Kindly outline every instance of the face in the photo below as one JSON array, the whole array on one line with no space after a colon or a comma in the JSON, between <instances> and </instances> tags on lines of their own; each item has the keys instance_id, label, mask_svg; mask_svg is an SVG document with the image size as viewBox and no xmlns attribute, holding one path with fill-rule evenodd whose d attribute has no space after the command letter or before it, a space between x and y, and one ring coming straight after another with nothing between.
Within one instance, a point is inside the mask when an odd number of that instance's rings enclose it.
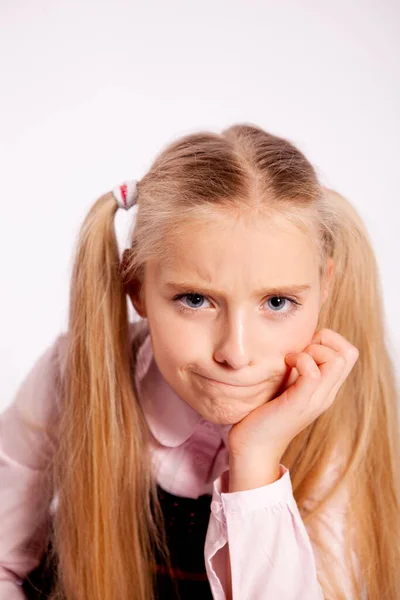
<instances>
[{"instance_id":1,"label":"face","mask_svg":"<svg viewBox=\"0 0 400 600\"><path fill-rule=\"evenodd\" d=\"M174 253L168 255L168 262L149 261L145 268L143 304L139 304L136 293L131 295L136 311L143 317L147 318L155 360L163 376L178 395L208 420L220 424L235 424L260 405L276 397L290 370L283 360L288 353L301 351L310 343L316 329L320 308L327 295L326 289L321 287L316 251L309 238L293 225L276 217L258 221L256 226L230 217L217 215L209 228L206 224L192 228L188 226L183 237L173 241Z\"/></svg>"}]
</instances>

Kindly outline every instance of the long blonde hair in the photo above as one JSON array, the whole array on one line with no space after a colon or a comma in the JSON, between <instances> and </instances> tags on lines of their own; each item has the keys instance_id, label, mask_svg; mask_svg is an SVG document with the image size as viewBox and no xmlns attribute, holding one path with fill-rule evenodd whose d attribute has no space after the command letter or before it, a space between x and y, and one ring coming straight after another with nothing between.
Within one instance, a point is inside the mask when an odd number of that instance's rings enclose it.
<instances>
[{"instance_id":1,"label":"long blonde hair","mask_svg":"<svg viewBox=\"0 0 400 600\"><path fill-rule=\"evenodd\" d=\"M162 150L138 185L138 211L132 231L128 265L121 271L114 226L116 203L110 192L99 198L90 210L79 234L71 282L67 361L62 386L57 450L53 462L54 484L59 500L53 523L53 543L57 559L59 580L51 598L103 600L152 600L154 581L154 549L166 546L148 453L149 432L139 405L133 380L136 350L128 343L127 283L142 279L146 261L167 254L172 230L175 237L186 223L211 218L214 210L279 212L286 216L304 230L312 233L321 261L321 278L326 257L334 258L335 270L328 301L322 306L317 329L328 327L340 333L361 352L358 360L331 407L292 441L281 461L290 471L295 498L313 543L323 549L317 573L327 600L345 599L343 583L337 578L317 525L320 513L340 489L348 490L349 553L354 542L361 579L353 572L353 583L364 587L368 600L398 600L400 593L398 570L400 562L399 481L399 423L394 368L388 351L377 265L368 234L357 212L343 196L322 186L311 164L293 144L250 124L238 124L218 134L205 131L181 137ZM333 482L321 492L319 484L336 454L341 462Z\"/></svg>"}]
</instances>

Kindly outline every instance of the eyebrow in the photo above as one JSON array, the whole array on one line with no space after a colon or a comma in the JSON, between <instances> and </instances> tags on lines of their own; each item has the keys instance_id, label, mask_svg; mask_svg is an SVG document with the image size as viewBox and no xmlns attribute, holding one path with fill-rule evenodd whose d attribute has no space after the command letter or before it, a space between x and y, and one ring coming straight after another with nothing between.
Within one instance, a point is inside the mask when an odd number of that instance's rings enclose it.
<instances>
[{"instance_id":1,"label":"eyebrow","mask_svg":"<svg viewBox=\"0 0 400 600\"><path fill-rule=\"evenodd\" d=\"M260 289L254 292L253 296L271 295L298 294L305 291L310 290L312 286L308 284L294 284L292 285L284 285ZM207 294L214 295L214 294L222 296L225 294L221 291L212 289L206 286L194 282L186 281L175 282L171 281L164 284L166 287L175 289L177 291L186 291L190 290L192 291L203 292Z\"/></svg>"}]
</instances>

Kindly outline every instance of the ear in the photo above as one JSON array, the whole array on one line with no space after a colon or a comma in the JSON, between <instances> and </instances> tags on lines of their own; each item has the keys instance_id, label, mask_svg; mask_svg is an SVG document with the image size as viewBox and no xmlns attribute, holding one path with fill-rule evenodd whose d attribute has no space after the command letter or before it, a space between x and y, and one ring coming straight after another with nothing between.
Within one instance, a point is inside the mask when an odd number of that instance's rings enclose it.
<instances>
[{"instance_id":1,"label":"ear","mask_svg":"<svg viewBox=\"0 0 400 600\"><path fill-rule=\"evenodd\" d=\"M140 294L142 286L142 282L141 282L136 278L131 279L129 283L125 285L125 292L129 297L136 312L143 318L147 318L145 306ZM121 264L121 268L125 269L127 265L129 256L129 251L125 250L122 257Z\"/></svg>"},{"instance_id":2,"label":"ear","mask_svg":"<svg viewBox=\"0 0 400 600\"><path fill-rule=\"evenodd\" d=\"M334 262L332 258L328 258L326 277L324 283L324 285L322 291L322 299L321 303L324 304L328 297L329 297L330 287L332 281L334 270Z\"/></svg>"}]
</instances>

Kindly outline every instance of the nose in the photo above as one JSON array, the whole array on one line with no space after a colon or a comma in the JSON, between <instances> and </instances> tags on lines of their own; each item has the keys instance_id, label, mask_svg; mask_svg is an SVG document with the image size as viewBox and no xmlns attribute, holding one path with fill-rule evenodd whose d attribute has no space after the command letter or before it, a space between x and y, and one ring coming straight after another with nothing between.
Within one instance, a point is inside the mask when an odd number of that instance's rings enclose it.
<instances>
[{"instance_id":1,"label":"nose","mask_svg":"<svg viewBox=\"0 0 400 600\"><path fill-rule=\"evenodd\" d=\"M233 323L229 323L225 322L221 327L221 331L214 352L214 359L220 363L226 363L234 369L239 369L245 366L251 365L253 361L252 359L249 341L250 332L247 331L245 338L245 328L242 320L238 319Z\"/></svg>"}]
</instances>

